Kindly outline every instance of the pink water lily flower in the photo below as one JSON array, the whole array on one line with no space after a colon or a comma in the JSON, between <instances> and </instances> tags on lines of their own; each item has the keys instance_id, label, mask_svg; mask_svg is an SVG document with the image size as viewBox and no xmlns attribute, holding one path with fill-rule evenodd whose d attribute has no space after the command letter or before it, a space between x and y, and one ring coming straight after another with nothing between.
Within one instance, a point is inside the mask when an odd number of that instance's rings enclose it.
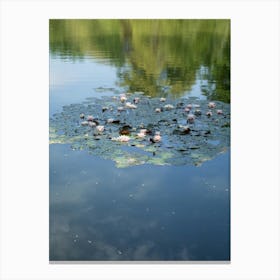
<instances>
[{"instance_id":1,"label":"pink water lily flower","mask_svg":"<svg viewBox=\"0 0 280 280\"><path fill-rule=\"evenodd\" d=\"M209 102L208 104L208 108L215 108L216 105L215 102Z\"/></svg>"},{"instance_id":2,"label":"pink water lily flower","mask_svg":"<svg viewBox=\"0 0 280 280\"><path fill-rule=\"evenodd\" d=\"M155 132L155 134L153 138L153 141L156 142L160 142L161 141L161 137L160 132Z\"/></svg>"},{"instance_id":3,"label":"pink water lily flower","mask_svg":"<svg viewBox=\"0 0 280 280\"><path fill-rule=\"evenodd\" d=\"M96 125L96 130L99 132L103 132L104 130L104 126L100 125L98 125L97 127Z\"/></svg>"},{"instance_id":4,"label":"pink water lily flower","mask_svg":"<svg viewBox=\"0 0 280 280\"><path fill-rule=\"evenodd\" d=\"M187 122L189 123L193 123L195 120L195 116L192 114L188 114L187 118Z\"/></svg>"}]
</instances>

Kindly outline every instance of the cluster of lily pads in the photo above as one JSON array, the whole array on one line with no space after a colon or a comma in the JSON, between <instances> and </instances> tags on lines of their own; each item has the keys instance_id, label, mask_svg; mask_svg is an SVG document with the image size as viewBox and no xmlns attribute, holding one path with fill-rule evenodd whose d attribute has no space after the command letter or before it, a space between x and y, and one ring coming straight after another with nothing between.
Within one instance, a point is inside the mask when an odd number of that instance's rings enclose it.
<instances>
[{"instance_id":1,"label":"cluster of lily pads","mask_svg":"<svg viewBox=\"0 0 280 280\"><path fill-rule=\"evenodd\" d=\"M53 115L50 121L50 144L57 143L71 144L71 149L87 149L91 154L115 161L117 167L125 167L143 164L166 165L178 165L189 164L197 166L223 152L228 149L230 138L230 105L219 101L211 102L194 98L182 98L178 99L166 98L152 98L140 92L122 94L98 98L89 98L83 103L64 106L62 112Z\"/></svg>"}]
</instances>

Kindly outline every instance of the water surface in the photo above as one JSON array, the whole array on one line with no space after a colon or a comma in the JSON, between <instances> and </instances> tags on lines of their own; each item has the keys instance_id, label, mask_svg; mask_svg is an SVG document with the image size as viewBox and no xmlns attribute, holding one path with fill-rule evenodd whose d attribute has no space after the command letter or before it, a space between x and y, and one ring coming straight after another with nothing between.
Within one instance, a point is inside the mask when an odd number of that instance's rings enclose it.
<instances>
[{"instance_id":1,"label":"water surface","mask_svg":"<svg viewBox=\"0 0 280 280\"><path fill-rule=\"evenodd\" d=\"M198 167L193 165L157 165L145 164L118 169L113 161L90 153L86 150L78 150L67 144L50 144L50 260L146 260L230 260L230 154L229 147ZM171 98L177 101L181 98L195 97L201 100L221 101L227 104L230 100L230 29L229 20L50 20L50 118L62 112L64 107L73 104L82 104L87 98L118 95L123 92L142 92L151 98L164 97ZM213 146L219 143L214 141Z\"/></svg>"}]
</instances>

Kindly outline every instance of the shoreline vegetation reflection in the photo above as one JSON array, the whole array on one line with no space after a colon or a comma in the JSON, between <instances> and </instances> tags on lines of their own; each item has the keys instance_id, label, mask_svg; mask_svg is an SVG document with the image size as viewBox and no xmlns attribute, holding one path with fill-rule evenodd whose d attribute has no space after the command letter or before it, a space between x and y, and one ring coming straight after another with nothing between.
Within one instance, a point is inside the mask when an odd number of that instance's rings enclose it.
<instances>
[{"instance_id":1,"label":"shoreline vegetation reflection","mask_svg":"<svg viewBox=\"0 0 280 280\"><path fill-rule=\"evenodd\" d=\"M200 84L203 94L210 100L218 100L230 104L230 20L119 20L50 20L50 53L52 57L59 57L63 59L80 60L91 57L103 64L108 63L116 67L119 80L118 86L124 88L129 92L135 92L140 91L152 97L169 96L177 98L187 94L198 79L204 82Z\"/></svg>"}]
</instances>

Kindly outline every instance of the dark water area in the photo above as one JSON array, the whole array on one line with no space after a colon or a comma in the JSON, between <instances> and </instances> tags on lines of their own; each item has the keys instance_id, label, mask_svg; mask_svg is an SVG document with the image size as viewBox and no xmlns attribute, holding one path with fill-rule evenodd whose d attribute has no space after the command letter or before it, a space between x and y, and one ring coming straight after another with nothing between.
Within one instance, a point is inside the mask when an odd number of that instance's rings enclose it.
<instances>
[{"instance_id":1,"label":"dark water area","mask_svg":"<svg viewBox=\"0 0 280 280\"><path fill-rule=\"evenodd\" d=\"M229 168L223 163L230 160L228 152L199 167L173 166L162 166L152 167L148 165L117 169L111 161L93 157L84 151L71 151L69 146L51 145L50 154L50 215L51 219L50 228L51 240L50 245L51 259L58 260L229 260Z\"/></svg>"},{"instance_id":2,"label":"dark water area","mask_svg":"<svg viewBox=\"0 0 280 280\"><path fill-rule=\"evenodd\" d=\"M230 144L198 166L187 164L178 165L144 164L121 168L109 157L102 157L81 147L73 149L74 142L50 142L50 230L50 251L49 260L54 261L136 261L164 260L223 261L230 261ZM230 22L226 20L50 20L50 120L56 114L64 114L65 107L74 104L81 104L89 98L100 98L118 96L124 92L140 92L152 99L162 97L179 102L180 98L195 98L202 101L214 101L230 104ZM219 140L208 140L214 146L219 144ZM56 130L56 134L64 133Z\"/></svg>"}]
</instances>

